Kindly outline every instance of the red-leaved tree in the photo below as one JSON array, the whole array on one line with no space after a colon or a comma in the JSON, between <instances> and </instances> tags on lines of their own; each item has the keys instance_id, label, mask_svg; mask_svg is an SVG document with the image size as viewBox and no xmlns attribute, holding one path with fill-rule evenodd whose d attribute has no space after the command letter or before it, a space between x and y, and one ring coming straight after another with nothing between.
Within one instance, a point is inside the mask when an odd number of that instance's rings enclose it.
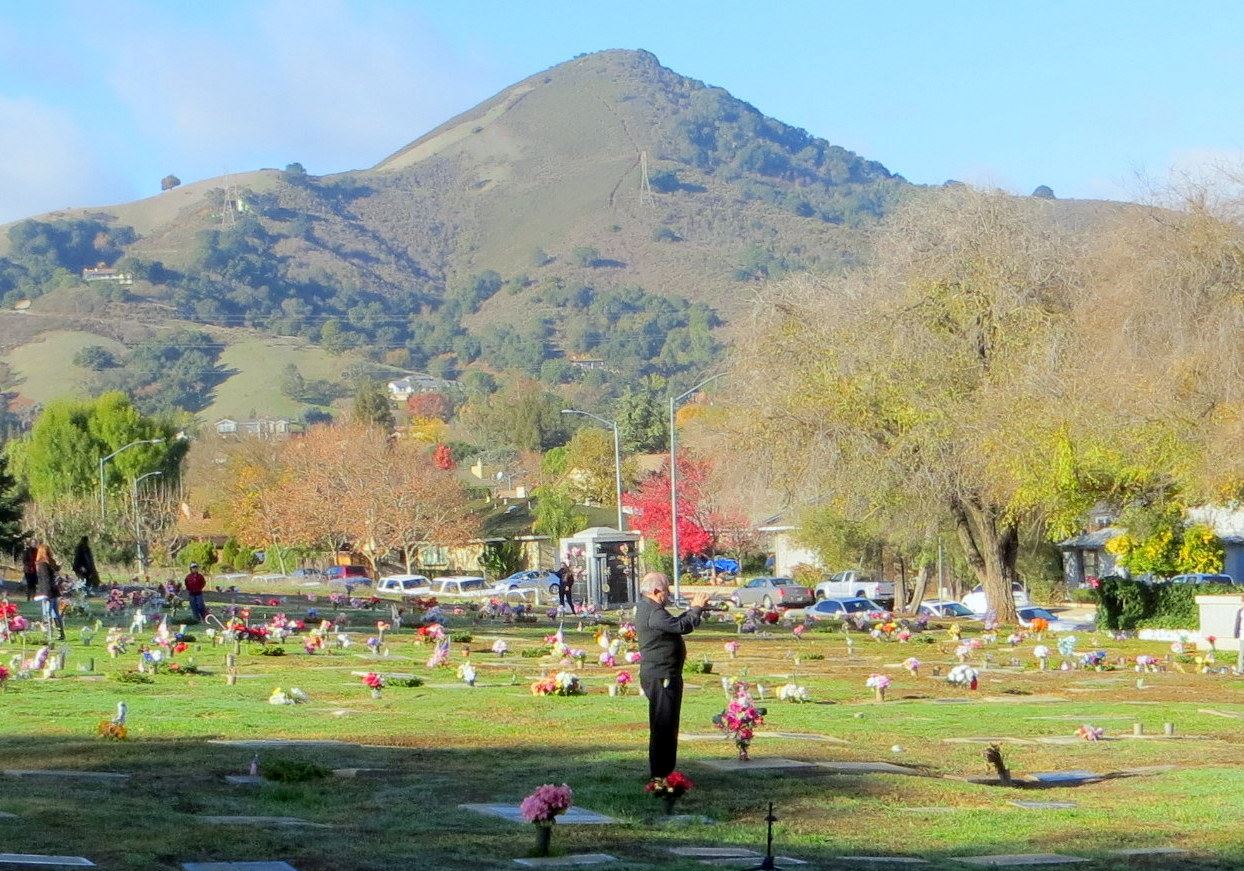
<instances>
[{"instance_id":1,"label":"red-leaved tree","mask_svg":"<svg viewBox=\"0 0 1244 871\"><path fill-rule=\"evenodd\" d=\"M678 548L680 558L707 552L713 544L705 511L705 487L708 475L708 464L681 456L678 460L677 490L678 494ZM672 553L672 545L669 467L667 462L661 472L651 475L641 483L637 491L624 495L623 504L633 509L632 526L643 534L645 538L656 543L663 553Z\"/></svg>"},{"instance_id":2,"label":"red-leaved tree","mask_svg":"<svg viewBox=\"0 0 1244 871\"><path fill-rule=\"evenodd\" d=\"M452 403L446 395L438 392L424 392L411 395L406 401L406 408L411 417L417 417L435 419L447 422L451 418L453 410Z\"/></svg>"},{"instance_id":3,"label":"red-leaved tree","mask_svg":"<svg viewBox=\"0 0 1244 871\"><path fill-rule=\"evenodd\" d=\"M453 469L455 464L452 450L448 444L438 444L433 454L433 460L435 464L439 469L447 471Z\"/></svg>"}]
</instances>

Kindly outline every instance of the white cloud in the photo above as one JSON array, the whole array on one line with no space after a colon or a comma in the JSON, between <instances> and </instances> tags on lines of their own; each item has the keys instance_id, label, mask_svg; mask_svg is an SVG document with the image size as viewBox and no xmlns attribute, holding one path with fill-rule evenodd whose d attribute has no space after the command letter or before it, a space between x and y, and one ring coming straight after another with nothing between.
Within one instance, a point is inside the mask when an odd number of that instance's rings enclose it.
<instances>
[{"instance_id":1,"label":"white cloud","mask_svg":"<svg viewBox=\"0 0 1244 871\"><path fill-rule=\"evenodd\" d=\"M64 111L31 100L0 98L0 223L72 205L98 201L101 191L112 188L116 180L107 178L102 164L95 156L95 145Z\"/></svg>"},{"instance_id":2,"label":"white cloud","mask_svg":"<svg viewBox=\"0 0 1244 871\"><path fill-rule=\"evenodd\" d=\"M228 169L249 169L257 158L279 163L299 159L312 173L369 166L479 98L479 76L462 73L466 61L447 52L444 42L414 9L339 3L304 4L275 0L266 4L232 8L241 16L229 26L197 31L150 17L126 23L126 41L144 48L118 56L105 74L137 126L171 167L197 163L210 174Z\"/></svg>"}]
</instances>

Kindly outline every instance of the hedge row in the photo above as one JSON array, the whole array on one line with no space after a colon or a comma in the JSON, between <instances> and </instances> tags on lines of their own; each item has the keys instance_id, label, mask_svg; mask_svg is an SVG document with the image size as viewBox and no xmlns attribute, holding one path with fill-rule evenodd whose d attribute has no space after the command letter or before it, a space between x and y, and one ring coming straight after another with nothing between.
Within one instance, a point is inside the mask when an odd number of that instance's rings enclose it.
<instances>
[{"instance_id":1,"label":"hedge row","mask_svg":"<svg viewBox=\"0 0 1244 871\"><path fill-rule=\"evenodd\" d=\"M1140 628L1185 629L1194 630L1199 627L1199 610L1194 599L1200 595L1237 594L1244 592L1240 586L1214 584L1194 585L1152 584L1116 577L1101 578L1098 590L1097 624L1100 629L1117 630L1134 630Z\"/></svg>"}]
</instances>

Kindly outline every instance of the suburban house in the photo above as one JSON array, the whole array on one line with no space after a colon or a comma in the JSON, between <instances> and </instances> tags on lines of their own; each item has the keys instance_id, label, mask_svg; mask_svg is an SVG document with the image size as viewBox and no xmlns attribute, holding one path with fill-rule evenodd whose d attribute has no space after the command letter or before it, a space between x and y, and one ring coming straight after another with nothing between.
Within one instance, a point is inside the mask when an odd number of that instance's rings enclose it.
<instances>
[{"instance_id":1,"label":"suburban house","mask_svg":"<svg viewBox=\"0 0 1244 871\"><path fill-rule=\"evenodd\" d=\"M442 388L442 381L431 376L415 374L406 376L400 379L387 382L387 388L391 401L404 402L413 395L421 393L436 391Z\"/></svg>"},{"instance_id":2,"label":"suburban house","mask_svg":"<svg viewBox=\"0 0 1244 871\"><path fill-rule=\"evenodd\" d=\"M1119 573L1114 555L1106 549L1106 543L1124 533L1124 529L1109 524L1113 517L1099 512L1092 520L1095 528L1057 544L1062 552L1064 579L1071 588L1083 586L1089 577L1102 577ZM1244 580L1244 508L1231 508L1223 506L1202 506L1187 510L1186 520L1190 523L1204 524L1212 529L1224 547L1223 573L1238 581Z\"/></svg>"},{"instance_id":3,"label":"suburban house","mask_svg":"<svg viewBox=\"0 0 1244 871\"><path fill-rule=\"evenodd\" d=\"M1115 556L1106 549L1106 544L1111 540L1123 534L1124 530L1114 526L1105 526L1057 543L1062 555L1064 581L1072 589L1083 587L1089 577L1103 577L1116 573Z\"/></svg>"},{"instance_id":4,"label":"suburban house","mask_svg":"<svg viewBox=\"0 0 1244 871\"><path fill-rule=\"evenodd\" d=\"M271 439L287 437L293 430L293 425L290 420L283 418L260 418L240 420L236 419L225 418L216 422L215 427L218 435L222 437Z\"/></svg>"}]
</instances>

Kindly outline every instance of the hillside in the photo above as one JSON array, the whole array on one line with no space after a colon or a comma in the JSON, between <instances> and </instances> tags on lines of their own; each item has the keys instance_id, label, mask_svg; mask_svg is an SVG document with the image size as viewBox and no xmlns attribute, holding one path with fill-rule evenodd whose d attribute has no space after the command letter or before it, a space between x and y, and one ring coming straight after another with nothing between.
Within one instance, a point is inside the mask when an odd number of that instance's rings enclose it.
<instances>
[{"instance_id":1,"label":"hillside","mask_svg":"<svg viewBox=\"0 0 1244 871\"><path fill-rule=\"evenodd\" d=\"M18 347L39 336L31 321L53 330L100 332L129 347L134 339L97 327L108 319L138 322L150 332L199 325L229 348L227 365L243 368L258 345L316 344L330 355L359 355L395 367L453 377L468 369L523 373L568 390L607 395L640 376L691 377L716 361L728 326L755 283L792 270L831 269L851 260L872 224L912 187L885 167L766 116L726 92L667 70L648 52L618 50L585 55L530 77L415 140L371 168L327 177L310 177L298 164L187 184L143 200L104 209L65 210L7 227L0 253L0 291L7 308L33 297L32 315L46 308L40 296L61 296L57 311L75 313L76 322L34 317L0 337L0 353L39 396L77 389L72 367L34 375L25 361L38 352ZM213 409L234 392L251 398L260 412L278 404L271 377L235 392L221 371L203 384ZM86 285L77 279L83 266L110 263L135 276L133 285ZM256 356L261 373L285 359L275 352ZM587 372L580 358L601 359L603 367Z\"/></svg>"}]
</instances>

